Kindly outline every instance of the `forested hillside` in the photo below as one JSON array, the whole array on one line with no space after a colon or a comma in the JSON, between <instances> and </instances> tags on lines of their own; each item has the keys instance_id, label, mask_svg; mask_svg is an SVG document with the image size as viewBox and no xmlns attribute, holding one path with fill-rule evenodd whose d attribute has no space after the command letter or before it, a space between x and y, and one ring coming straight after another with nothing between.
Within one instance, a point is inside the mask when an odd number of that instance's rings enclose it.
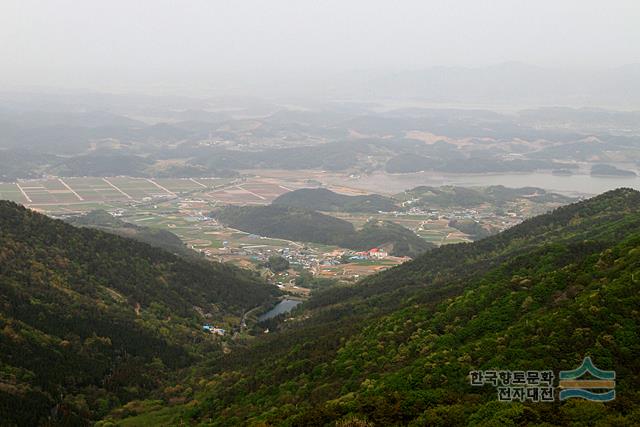
<instances>
[{"instance_id":1,"label":"forested hillside","mask_svg":"<svg viewBox=\"0 0 640 427\"><path fill-rule=\"evenodd\" d=\"M452 426L571 425L631 426L640 424L640 362L637 357L640 352L640 192L621 189L541 215L500 234L474 243L443 246L410 262L367 279L355 285L334 287L315 295L292 320L279 325L277 333L270 333L243 351L210 361L187 381L194 388L187 404L144 411L126 420L132 425L150 422L168 425L180 422L213 425L334 425L338 421L361 426L422 425ZM471 387L468 376L470 370L551 370L555 372L577 368L585 356L591 356L598 368L616 371L616 400L605 404L573 399L561 403L497 402L495 387ZM114 412L111 419L117 421L126 414Z\"/></svg>"},{"instance_id":2,"label":"forested hillside","mask_svg":"<svg viewBox=\"0 0 640 427\"><path fill-rule=\"evenodd\" d=\"M324 188L319 188L315 189L301 189L285 193L274 200L273 204L286 206L303 209L330 212L328 211L349 212L363 212L376 213L380 211L387 212L392 211L397 209L394 200L390 198L376 194L350 196L336 193Z\"/></svg>"},{"instance_id":3,"label":"forested hillside","mask_svg":"<svg viewBox=\"0 0 640 427\"><path fill-rule=\"evenodd\" d=\"M212 212L213 216L225 225L247 232L263 236L279 238L304 242L313 242L338 246L358 250L368 250L375 247L388 247L391 255L414 257L434 247L434 245L424 240L408 229L388 221L369 221L360 230L356 230L350 222L314 211L272 204L273 205L256 207L252 206L229 206Z\"/></svg>"},{"instance_id":4,"label":"forested hillside","mask_svg":"<svg viewBox=\"0 0 640 427\"><path fill-rule=\"evenodd\" d=\"M78 228L4 201L0 205L0 416L1 424L37 425L41 424L82 425L106 415L110 409L133 399L144 398L162 385L173 372L196 361L205 353L215 354L220 346L205 338L201 331L202 313L208 314L208 321L222 321L228 316L240 316L245 310L274 301L279 291L246 272L222 264L187 260L148 245L89 228Z\"/></svg>"},{"instance_id":5,"label":"forested hillside","mask_svg":"<svg viewBox=\"0 0 640 427\"><path fill-rule=\"evenodd\" d=\"M466 207L475 206L486 203L499 207L519 199L526 199L538 203L547 203L554 202L566 204L577 199L535 187L510 188L499 185L480 188L453 186L442 186L438 187L428 186L419 186L396 195L397 199L403 201L412 200L412 206L419 205L430 207L451 207L455 206Z\"/></svg>"}]
</instances>

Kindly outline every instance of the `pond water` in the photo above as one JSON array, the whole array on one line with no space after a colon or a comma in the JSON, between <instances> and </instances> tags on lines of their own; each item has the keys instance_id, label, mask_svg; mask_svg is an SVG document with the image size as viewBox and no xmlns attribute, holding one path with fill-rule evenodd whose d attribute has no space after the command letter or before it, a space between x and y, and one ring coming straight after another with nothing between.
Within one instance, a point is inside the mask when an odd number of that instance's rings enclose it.
<instances>
[{"instance_id":1,"label":"pond water","mask_svg":"<svg viewBox=\"0 0 640 427\"><path fill-rule=\"evenodd\" d=\"M281 314L290 312L291 310L301 303L301 301L288 299L284 299L277 304L277 305L267 312L258 317L258 322L261 322L277 316Z\"/></svg>"}]
</instances>

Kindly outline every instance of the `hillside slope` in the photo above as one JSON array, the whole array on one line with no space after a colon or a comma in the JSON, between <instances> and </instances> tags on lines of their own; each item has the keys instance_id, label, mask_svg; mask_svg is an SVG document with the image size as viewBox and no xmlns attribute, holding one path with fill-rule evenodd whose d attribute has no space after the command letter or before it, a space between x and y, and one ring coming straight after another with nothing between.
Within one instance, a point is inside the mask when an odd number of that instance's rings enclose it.
<instances>
[{"instance_id":1,"label":"hillside slope","mask_svg":"<svg viewBox=\"0 0 640 427\"><path fill-rule=\"evenodd\" d=\"M508 202L513 202L519 199L540 203L558 203L567 204L577 199L547 191L541 188L533 187L511 188L498 185L481 188L452 186L442 186L438 187L428 186L419 186L394 196L399 200L404 201L411 200L413 205L421 205L431 207L469 207L487 203L497 207L503 206Z\"/></svg>"},{"instance_id":2,"label":"hillside slope","mask_svg":"<svg viewBox=\"0 0 640 427\"><path fill-rule=\"evenodd\" d=\"M265 424L270 425L331 425L340 420L351 420L351 425L509 426L514 425L637 425L640 421L640 312L640 192L621 189L541 215L500 234L478 242L441 247L396 268L368 278L354 286L334 287L313 297L292 321L279 324L278 332L258 340L245 351L213 361L192 376L191 385L206 377L206 384L194 390L190 404L142 414L128 422L154 419L167 424L183 421L211 425ZM616 371L616 400L605 404L573 399L561 403L497 402L495 387L471 387L468 376L470 370L551 370L555 372L577 368L585 356L591 356L598 368Z\"/></svg>"},{"instance_id":3,"label":"hillside slope","mask_svg":"<svg viewBox=\"0 0 640 427\"><path fill-rule=\"evenodd\" d=\"M125 222L113 216L104 210L98 209L79 216L72 217L65 220L69 223L76 226L94 228L118 235L126 238L130 238L170 252L179 255L191 257L197 257L199 254L195 251L190 249L182 242L178 236L166 230L139 226L135 224Z\"/></svg>"},{"instance_id":4,"label":"hillside slope","mask_svg":"<svg viewBox=\"0 0 640 427\"><path fill-rule=\"evenodd\" d=\"M390 198L376 194L350 196L336 193L324 188L319 188L315 189L301 189L283 194L273 201L273 205L280 205L302 209L330 212L334 211L339 212L359 212L376 213L380 211L387 212L392 211L397 209L394 201Z\"/></svg>"},{"instance_id":5,"label":"hillside slope","mask_svg":"<svg viewBox=\"0 0 640 427\"><path fill-rule=\"evenodd\" d=\"M222 264L186 260L148 245L88 228L77 228L26 209L10 202L1 201L0 206L0 419L6 424L34 425L46 423L80 425L104 415L110 408L147 395L162 383L169 373L196 360L201 349L216 352L217 346L203 338L201 313L210 313L210 321L223 321L226 316L240 316L245 310L274 300L279 291L245 272Z\"/></svg>"},{"instance_id":6,"label":"hillside slope","mask_svg":"<svg viewBox=\"0 0 640 427\"><path fill-rule=\"evenodd\" d=\"M211 213L216 219L226 225L246 232L268 237L272 237L305 242L313 242L338 246L356 250L368 250L375 247L388 247L390 254L397 256L407 256L414 257L434 247L434 245L424 240L408 229L388 221L369 221L361 230L356 230L350 222L314 211L278 205L259 206L261 207L247 206L241 207L229 206Z\"/></svg>"}]
</instances>

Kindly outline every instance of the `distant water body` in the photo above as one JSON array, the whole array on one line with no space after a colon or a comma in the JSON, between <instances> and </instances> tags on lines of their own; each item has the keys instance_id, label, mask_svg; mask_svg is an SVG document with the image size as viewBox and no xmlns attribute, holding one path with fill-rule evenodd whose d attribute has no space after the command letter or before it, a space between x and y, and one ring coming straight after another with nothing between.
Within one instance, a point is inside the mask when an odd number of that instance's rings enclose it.
<instances>
[{"instance_id":1,"label":"distant water body","mask_svg":"<svg viewBox=\"0 0 640 427\"><path fill-rule=\"evenodd\" d=\"M299 304L302 302L297 300L283 299L285 300L280 301L276 306L269 311L258 317L258 322L264 321L277 316L281 314L289 312Z\"/></svg>"},{"instance_id":2,"label":"distant water body","mask_svg":"<svg viewBox=\"0 0 640 427\"><path fill-rule=\"evenodd\" d=\"M640 177L615 177L593 176L586 174L576 174L568 176L561 176L548 173L474 174L439 174L431 172L422 172L418 173L398 174L376 173L340 182L345 185L375 192L398 193L421 185L434 186L450 185L463 186L482 186L501 185L512 188L532 186L568 195L593 195L598 194L621 187L627 187L640 190Z\"/></svg>"}]
</instances>

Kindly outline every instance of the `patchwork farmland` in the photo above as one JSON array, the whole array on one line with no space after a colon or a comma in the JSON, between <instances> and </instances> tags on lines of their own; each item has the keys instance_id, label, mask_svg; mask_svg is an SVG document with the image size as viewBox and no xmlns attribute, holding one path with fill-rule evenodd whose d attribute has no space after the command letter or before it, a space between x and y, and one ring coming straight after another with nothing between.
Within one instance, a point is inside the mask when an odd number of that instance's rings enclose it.
<instances>
[{"instance_id":1,"label":"patchwork farmland","mask_svg":"<svg viewBox=\"0 0 640 427\"><path fill-rule=\"evenodd\" d=\"M382 260L357 261L346 263L339 258L344 248L262 237L223 226L208 217L208 212L220 205L267 205L284 193L302 188L317 187L322 182L302 173L290 176L268 175L260 171L236 178L146 178L119 176L109 177L49 177L45 179L23 180L13 183L0 183L0 198L13 200L50 215L60 217L74 216L98 209L105 209L126 223L172 232L186 245L210 259L226 262L261 271L270 256L286 252L296 266L321 277L343 280L354 280L401 263L405 259L392 257ZM380 219L396 220L438 244L451 243L457 232L443 225L440 230L426 230L423 217L399 217L379 215ZM360 214L334 212L330 214L345 219L360 228L372 214ZM278 279L291 293L303 292L294 285L295 272L291 270ZM362 192L333 184L329 187L345 193L358 194Z\"/></svg>"},{"instance_id":2,"label":"patchwork farmland","mask_svg":"<svg viewBox=\"0 0 640 427\"><path fill-rule=\"evenodd\" d=\"M80 212L102 207L112 207L187 197L191 196L215 205L226 204L268 204L281 194L305 186L303 180L283 183L279 179L254 177L236 178L139 178L119 176L115 177L50 177L46 179L22 180L12 183L0 183L0 199L11 200L39 210L60 213Z\"/></svg>"},{"instance_id":3,"label":"patchwork farmland","mask_svg":"<svg viewBox=\"0 0 640 427\"><path fill-rule=\"evenodd\" d=\"M301 182L287 182L286 186L277 182L273 179L255 178L249 178L242 183L215 191L207 193L209 198L224 204L251 205L265 205L270 203L280 195L290 191L308 186Z\"/></svg>"},{"instance_id":4,"label":"patchwork farmland","mask_svg":"<svg viewBox=\"0 0 640 427\"><path fill-rule=\"evenodd\" d=\"M9 200L24 204L30 202L20 188L16 183L0 183L0 199L5 200Z\"/></svg>"}]
</instances>

